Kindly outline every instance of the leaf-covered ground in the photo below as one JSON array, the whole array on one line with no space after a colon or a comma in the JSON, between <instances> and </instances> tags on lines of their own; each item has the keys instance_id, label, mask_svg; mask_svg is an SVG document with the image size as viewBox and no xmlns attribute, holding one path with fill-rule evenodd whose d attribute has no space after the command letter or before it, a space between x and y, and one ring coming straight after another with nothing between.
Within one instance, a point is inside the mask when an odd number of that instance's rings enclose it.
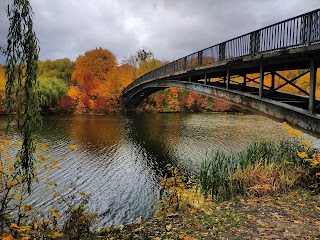
<instances>
[{"instance_id":1,"label":"leaf-covered ground","mask_svg":"<svg viewBox=\"0 0 320 240\"><path fill-rule=\"evenodd\" d=\"M150 220L132 224L120 229L107 228L103 236L96 237L96 239L320 239L320 195L312 195L307 192L294 191L290 193L281 195L277 197L249 198L239 198L235 200L222 202L216 204L211 201L207 201L199 208L187 213L179 213L160 218L154 218Z\"/></svg>"}]
</instances>

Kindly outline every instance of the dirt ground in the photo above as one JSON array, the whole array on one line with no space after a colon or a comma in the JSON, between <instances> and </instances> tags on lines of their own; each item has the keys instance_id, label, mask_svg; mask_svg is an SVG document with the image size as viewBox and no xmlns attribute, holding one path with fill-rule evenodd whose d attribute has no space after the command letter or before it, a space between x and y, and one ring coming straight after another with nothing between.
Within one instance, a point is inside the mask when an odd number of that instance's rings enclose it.
<instances>
[{"instance_id":1,"label":"dirt ground","mask_svg":"<svg viewBox=\"0 0 320 240\"><path fill-rule=\"evenodd\" d=\"M168 216L160 218L154 218L147 221L143 221L115 229L107 227L103 235L95 238L98 239L154 239L158 240L163 239L265 239L320 239L320 195L312 195L311 193L303 191L296 191L275 197L268 196L261 198L239 198L234 200L217 203L208 202L204 204L204 208L188 212L172 214Z\"/></svg>"}]
</instances>

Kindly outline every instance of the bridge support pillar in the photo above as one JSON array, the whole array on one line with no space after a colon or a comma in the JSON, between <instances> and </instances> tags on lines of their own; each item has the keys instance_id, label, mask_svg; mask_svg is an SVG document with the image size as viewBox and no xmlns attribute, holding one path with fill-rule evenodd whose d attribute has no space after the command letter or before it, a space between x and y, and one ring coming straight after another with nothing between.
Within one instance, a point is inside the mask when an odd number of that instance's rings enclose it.
<instances>
[{"instance_id":1,"label":"bridge support pillar","mask_svg":"<svg viewBox=\"0 0 320 240\"><path fill-rule=\"evenodd\" d=\"M226 81L226 89L230 89L230 72L228 68L227 72Z\"/></svg>"},{"instance_id":2,"label":"bridge support pillar","mask_svg":"<svg viewBox=\"0 0 320 240\"><path fill-rule=\"evenodd\" d=\"M260 65L260 75L259 90L259 98L262 98L263 96L264 79L264 72L263 67L264 66Z\"/></svg>"},{"instance_id":3,"label":"bridge support pillar","mask_svg":"<svg viewBox=\"0 0 320 240\"><path fill-rule=\"evenodd\" d=\"M243 86L246 86L247 84L247 78L245 73L243 76Z\"/></svg>"},{"instance_id":4,"label":"bridge support pillar","mask_svg":"<svg viewBox=\"0 0 320 240\"><path fill-rule=\"evenodd\" d=\"M270 88L271 90L274 89L275 85L275 73L273 70L271 73L271 87Z\"/></svg>"},{"instance_id":5,"label":"bridge support pillar","mask_svg":"<svg viewBox=\"0 0 320 240\"><path fill-rule=\"evenodd\" d=\"M204 84L207 85L207 74L205 72L205 79Z\"/></svg>"},{"instance_id":6,"label":"bridge support pillar","mask_svg":"<svg viewBox=\"0 0 320 240\"><path fill-rule=\"evenodd\" d=\"M191 74L189 77L189 82L191 82Z\"/></svg>"},{"instance_id":7,"label":"bridge support pillar","mask_svg":"<svg viewBox=\"0 0 320 240\"><path fill-rule=\"evenodd\" d=\"M309 113L313 113L314 112L315 104L315 99L316 83L316 79L317 67L315 63L315 59L311 58L313 59L310 59L310 83L309 90L310 88L309 95L309 102L308 109Z\"/></svg>"}]
</instances>

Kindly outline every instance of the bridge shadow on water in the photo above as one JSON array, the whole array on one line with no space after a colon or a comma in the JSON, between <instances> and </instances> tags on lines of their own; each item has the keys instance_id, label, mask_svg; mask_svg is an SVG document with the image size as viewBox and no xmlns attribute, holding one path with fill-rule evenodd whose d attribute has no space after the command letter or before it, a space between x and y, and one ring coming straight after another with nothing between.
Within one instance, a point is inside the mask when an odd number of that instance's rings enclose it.
<instances>
[{"instance_id":1,"label":"bridge shadow on water","mask_svg":"<svg viewBox=\"0 0 320 240\"><path fill-rule=\"evenodd\" d=\"M176 166L178 165L179 159L172 153L173 149L170 140L173 139L177 139L180 134L179 124L175 124L174 121L179 121L179 117L168 114L153 114L152 119L152 124L150 124L150 114L144 114L126 113L124 119L123 117L126 137L135 145L138 151L144 151L144 155L149 157L140 160L144 161L148 161L144 163L156 173L156 175L161 176L170 175L167 165Z\"/></svg>"}]
</instances>

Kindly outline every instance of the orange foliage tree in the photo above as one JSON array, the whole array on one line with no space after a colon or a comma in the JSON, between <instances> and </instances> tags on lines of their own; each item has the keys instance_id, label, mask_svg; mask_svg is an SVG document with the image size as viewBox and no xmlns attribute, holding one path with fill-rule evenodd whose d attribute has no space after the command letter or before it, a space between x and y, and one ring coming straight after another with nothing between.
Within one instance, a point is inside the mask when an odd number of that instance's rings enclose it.
<instances>
[{"instance_id":1,"label":"orange foliage tree","mask_svg":"<svg viewBox=\"0 0 320 240\"><path fill-rule=\"evenodd\" d=\"M117 66L116 58L109 50L98 48L87 52L83 56L79 56L76 61L75 69L72 74L72 81L75 86L71 86L68 95L78 102L78 111L85 112L104 109L103 110L107 112L111 109L110 108L109 100L113 98L110 94L111 90L110 89L111 74ZM101 108L101 103L104 103L105 107Z\"/></svg>"}]
</instances>

